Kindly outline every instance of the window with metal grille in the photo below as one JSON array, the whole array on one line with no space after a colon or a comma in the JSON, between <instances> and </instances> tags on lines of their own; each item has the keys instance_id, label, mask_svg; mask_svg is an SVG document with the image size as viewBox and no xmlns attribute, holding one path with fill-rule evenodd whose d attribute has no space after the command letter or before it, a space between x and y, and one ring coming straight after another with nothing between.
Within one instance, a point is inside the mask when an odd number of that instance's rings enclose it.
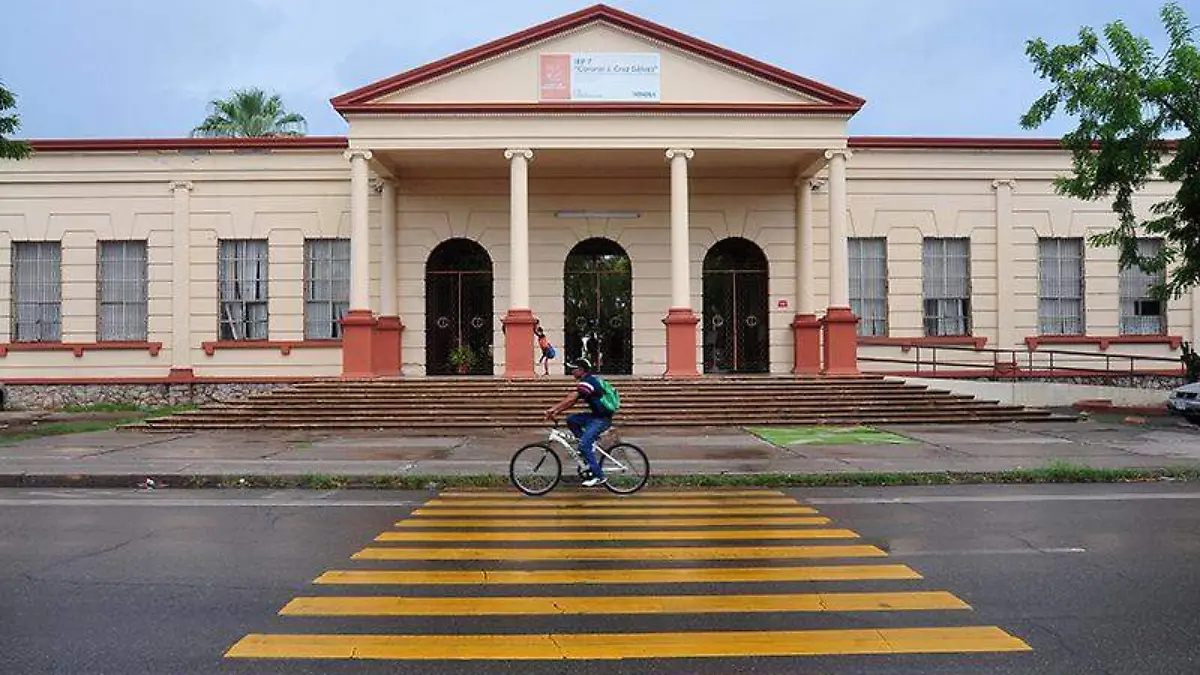
<instances>
[{"instance_id":1,"label":"window with metal grille","mask_svg":"<svg viewBox=\"0 0 1200 675\"><path fill-rule=\"evenodd\" d=\"M971 303L970 242L969 238L925 238L923 249L923 270L924 324L926 336L965 336L971 334Z\"/></svg>"},{"instance_id":2,"label":"window with metal grille","mask_svg":"<svg viewBox=\"0 0 1200 675\"><path fill-rule=\"evenodd\" d=\"M1043 335L1083 335L1085 326L1084 313L1084 247L1082 238L1039 238L1039 333Z\"/></svg>"},{"instance_id":3,"label":"window with metal grille","mask_svg":"<svg viewBox=\"0 0 1200 675\"><path fill-rule=\"evenodd\" d=\"M1120 331L1122 335L1154 335L1167 333L1165 303L1151 295L1151 289L1154 285L1165 283L1165 271L1152 274L1148 274L1138 267L1134 266L1120 271L1119 283L1120 305ZM1137 244L1139 256L1148 258L1156 256L1160 253L1163 243L1161 239L1139 239Z\"/></svg>"},{"instance_id":4,"label":"window with metal grille","mask_svg":"<svg viewBox=\"0 0 1200 675\"><path fill-rule=\"evenodd\" d=\"M340 321L349 310L350 260L350 240L344 239L309 239L305 241L305 339L333 339L342 337L342 327Z\"/></svg>"},{"instance_id":5,"label":"window with metal grille","mask_svg":"<svg viewBox=\"0 0 1200 675\"><path fill-rule=\"evenodd\" d=\"M16 342L61 342L61 293L62 285L61 262L61 244L57 242L14 242L12 246L12 339Z\"/></svg>"},{"instance_id":6,"label":"window with metal grille","mask_svg":"<svg viewBox=\"0 0 1200 675\"><path fill-rule=\"evenodd\" d=\"M886 336L888 331L887 324L887 238L851 238L847 241L849 245L850 285L850 302L855 315L859 318L858 331L859 336Z\"/></svg>"},{"instance_id":7,"label":"window with metal grille","mask_svg":"<svg viewBox=\"0 0 1200 675\"><path fill-rule=\"evenodd\" d=\"M109 341L145 341L148 337L148 274L147 243L143 241L100 241L98 249L98 340L102 342Z\"/></svg>"},{"instance_id":8,"label":"window with metal grille","mask_svg":"<svg viewBox=\"0 0 1200 675\"><path fill-rule=\"evenodd\" d=\"M264 240L221 240L219 248L219 340L264 340L268 338L268 242Z\"/></svg>"}]
</instances>

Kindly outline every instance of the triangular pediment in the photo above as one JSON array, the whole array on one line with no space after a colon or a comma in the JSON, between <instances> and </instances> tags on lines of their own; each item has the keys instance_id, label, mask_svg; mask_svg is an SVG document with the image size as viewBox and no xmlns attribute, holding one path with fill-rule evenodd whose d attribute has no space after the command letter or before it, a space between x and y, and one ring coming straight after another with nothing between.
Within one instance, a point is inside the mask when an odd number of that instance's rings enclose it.
<instances>
[{"instance_id":1,"label":"triangular pediment","mask_svg":"<svg viewBox=\"0 0 1200 675\"><path fill-rule=\"evenodd\" d=\"M761 110L788 113L831 113L851 115L864 104L862 99L603 5L598 5L339 96L331 101L342 114L364 112L515 112L646 109L713 111Z\"/></svg>"}]
</instances>

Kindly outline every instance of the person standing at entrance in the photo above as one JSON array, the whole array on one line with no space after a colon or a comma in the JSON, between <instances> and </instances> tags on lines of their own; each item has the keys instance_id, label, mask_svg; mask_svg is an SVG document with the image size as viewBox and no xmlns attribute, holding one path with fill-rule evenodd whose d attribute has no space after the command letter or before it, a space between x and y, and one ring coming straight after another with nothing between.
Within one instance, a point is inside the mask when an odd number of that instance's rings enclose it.
<instances>
[{"instance_id":1,"label":"person standing at entrance","mask_svg":"<svg viewBox=\"0 0 1200 675\"><path fill-rule=\"evenodd\" d=\"M610 384L597 376L591 363L585 356L567 364L577 382L576 390L545 412L545 418L550 421L579 401L585 401L592 412L569 415L566 421L571 430L579 440L579 449L587 460L592 475L582 482L583 487L593 487L604 484L606 480L594 449L595 442L612 424L616 409L619 405L619 397Z\"/></svg>"},{"instance_id":2,"label":"person standing at entrance","mask_svg":"<svg viewBox=\"0 0 1200 675\"><path fill-rule=\"evenodd\" d=\"M541 356L539 359L538 364L543 366L544 375L549 375L549 361L555 358L557 351L546 336L543 328L539 325L535 331L537 339L537 345L541 352Z\"/></svg>"}]
</instances>

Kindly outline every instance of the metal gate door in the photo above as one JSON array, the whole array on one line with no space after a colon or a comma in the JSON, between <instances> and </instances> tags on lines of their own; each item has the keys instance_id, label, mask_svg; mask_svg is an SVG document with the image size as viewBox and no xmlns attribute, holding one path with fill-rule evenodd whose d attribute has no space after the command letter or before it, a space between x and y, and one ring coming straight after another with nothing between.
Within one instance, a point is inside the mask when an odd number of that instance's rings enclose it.
<instances>
[{"instance_id":1,"label":"metal gate door","mask_svg":"<svg viewBox=\"0 0 1200 675\"><path fill-rule=\"evenodd\" d=\"M632 370L632 277L630 261L624 250L615 242L599 238L586 240L577 245L568 256L564 271L564 299L565 319L564 332L565 362L583 355L587 355L599 372L606 374L630 374Z\"/></svg>"}]
</instances>

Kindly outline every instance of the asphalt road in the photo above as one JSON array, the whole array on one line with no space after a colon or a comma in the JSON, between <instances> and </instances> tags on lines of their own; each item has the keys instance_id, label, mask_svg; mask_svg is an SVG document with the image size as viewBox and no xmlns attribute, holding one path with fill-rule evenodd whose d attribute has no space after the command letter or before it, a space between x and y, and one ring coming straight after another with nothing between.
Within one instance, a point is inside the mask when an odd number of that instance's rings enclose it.
<instances>
[{"instance_id":1,"label":"asphalt road","mask_svg":"<svg viewBox=\"0 0 1200 675\"><path fill-rule=\"evenodd\" d=\"M623 517L603 505L586 508L607 522L580 528L503 493L496 504L442 498L411 513L436 495L426 492L0 491L0 672L147 675L214 673L603 673L724 674L728 673L1165 674L1200 672L1200 485L1113 485L799 490L734 497L688 496L643 503ZM421 657L481 649L476 660L358 660L327 658L329 649L387 650L397 646L344 641L363 634L419 636L404 648ZM317 577L336 571L419 572L421 577L373 577L351 585L345 576ZM564 574L532 584L504 572L582 570L589 584ZM844 557L804 557L822 547L846 547ZM739 656L667 657L705 651L736 652ZM567 529L591 540L554 541ZM411 559L374 559L363 551L378 551ZM281 643L285 634L330 636ZM931 640L916 628L947 628ZM803 649L811 655L762 656ZM906 648L913 654L862 653ZM600 661L623 650L632 658ZM701 500L720 504L700 514ZM490 571L453 579L455 572Z\"/></svg>"}]
</instances>

